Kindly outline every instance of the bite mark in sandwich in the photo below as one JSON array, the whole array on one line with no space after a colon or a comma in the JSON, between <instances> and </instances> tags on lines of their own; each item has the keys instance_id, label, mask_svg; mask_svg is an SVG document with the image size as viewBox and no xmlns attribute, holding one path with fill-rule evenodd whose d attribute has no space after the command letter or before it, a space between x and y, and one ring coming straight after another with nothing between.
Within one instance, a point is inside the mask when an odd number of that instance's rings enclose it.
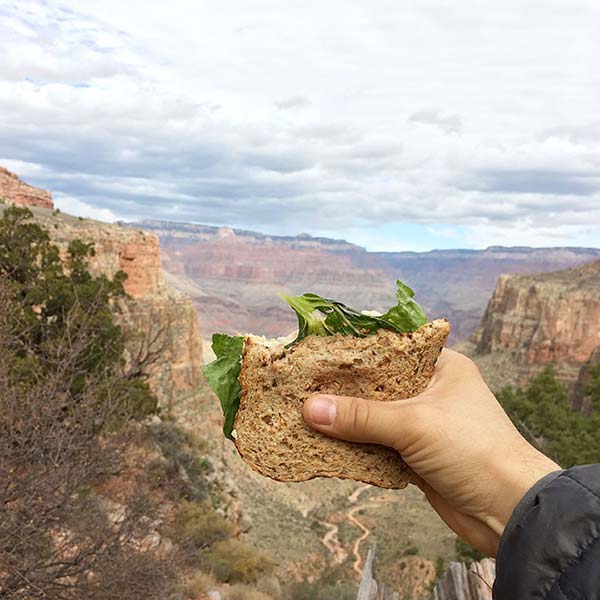
<instances>
[{"instance_id":1,"label":"bite mark in sandwich","mask_svg":"<svg viewBox=\"0 0 600 600\"><path fill-rule=\"evenodd\" d=\"M451 328L445 319L429 323L422 309L414 300L414 292L398 280L397 285L397 304L382 315L357 311L339 302L311 294L296 296L281 295L296 312L298 319L298 334L292 339L268 340L254 336L213 335L213 349L217 359L205 367L204 373L220 401L225 418L224 435L233 440L242 458L256 471L280 481L301 481L320 476L327 476L353 479L388 488L403 488L409 481L410 471L396 451L379 445L352 443L330 438L308 427L302 417L302 404L311 394L322 393L355 396L377 401L388 401L412 397L425 389L432 377L436 362Z\"/></svg>"}]
</instances>

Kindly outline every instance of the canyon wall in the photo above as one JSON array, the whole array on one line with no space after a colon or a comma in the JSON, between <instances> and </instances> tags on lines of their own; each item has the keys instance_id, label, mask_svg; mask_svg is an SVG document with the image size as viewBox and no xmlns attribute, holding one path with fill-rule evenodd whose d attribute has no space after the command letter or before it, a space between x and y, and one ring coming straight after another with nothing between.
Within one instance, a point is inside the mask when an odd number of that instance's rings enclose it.
<instances>
[{"instance_id":1,"label":"canyon wall","mask_svg":"<svg viewBox=\"0 0 600 600\"><path fill-rule=\"evenodd\" d=\"M34 206L52 209L53 205L52 197L50 192L31 186L20 180L19 177L5 168L0 166L0 200L4 200L18 205L29 206Z\"/></svg>"},{"instance_id":2,"label":"canyon wall","mask_svg":"<svg viewBox=\"0 0 600 600\"><path fill-rule=\"evenodd\" d=\"M585 265L556 272L527 275L505 275L500 277L495 290L489 302L479 329L474 335L475 355L489 361L489 357L502 357L503 362L509 359L512 368L522 381L539 370L546 363L556 364L558 375L571 385L577 378L581 368L600 344L600 260Z\"/></svg>"},{"instance_id":3,"label":"canyon wall","mask_svg":"<svg viewBox=\"0 0 600 600\"><path fill-rule=\"evenodd\" d=\"M485 250L443 250L420 253L412 252L373 253L343 240L313 237L306 234L295 236L271 236L246 230L181 223L144 221L136 225L155 233L160 237L163 264L168 282L190 295L202 318L204 335L208 337L214 330L232 333L249 331L269 336L285 335L296 325L295 316L277 296L278 291L299 294L310 291L340 300L360 309L387 310L394 302L394 282L398 277L416 290L416 297L431 318L448 317L452 325L451 344L466 340L479 323L499 275L506 272L518 273L559 270L600 258L600 250L584 248L513 248L491 247Z\"/></svg>"},{"instance_id":4,"label":"canyon wall","mask_svg":"<svg viewBox=\"0 0 600 600\"><path fill-rule=\"evenodd\" d=\"M122 304L118 317L132 341L128 348L132 359L145 359L150 374L149 381L162 406L170 406L178 393L194 391L200 383L203 362L202 341L199 333L197 312L189 296L166 285L163 280L158 239L154 234L90 220L74 218L63 215L42 214L36 210L38 219L48 228L53 241L66 250L69 242L76 239L94 243L95 255L89 262L90 272L96 275L102 274L112 277L119 269L128 274L123 286L131 298Z\"/></svg>"},{"instance_id":5,"label":"canyon wall","mask_svg":"<svg viewBox=\"0 0 600 600\"><path fill-rule=\"evenodd\" d=\"M202 381L203 351L196 310L189 296L167 285L162 275L159 240L155 234L118 225L105 223L64 214L39 204L40 198L50 198L49 194L40 190L27 196L21 191L31 187L21 182L16 186L0 188L0 194L9 202L28 206L33 213L35 221L47 229L53 242L66 254L69 243L77 238L85 242L93 242L95 253L87 265L93 275L105 275L111 278L120 270L128 275L123 285L129 297L120 303L117 316L129 340L126 351L126 361L144 364L144 369L149 375L149 384L157 396L161 406L170 406L177 395L195 391ZM17 178L9 173L7 177L12 183ZM19 194L12 197L11 190Z\"/></svg>"},{"instance_id":6,"label":"canyon wall","mask_svg":"<svg viewBox=\"0 0 600 600\"><path fill-rule=\"evenodd\" d=\"M395 288L393 282L377 264L368 269L358 268L354 263L353 254L366 251L342 240L332 240L302 235L297 237L271 236L246 231L187 224L144 221L138 225L159 235L167 281L191 296L203 319L203 333L208 337L212 332L221 331L226 333L251 332L271 337L285 335L296 327L296 315L277 294L281 291L290 294L301 294L309 291L327 296L358 307L384 311L395 303Z\"/></svg>"},{"instance_id":7,"label":"canyon wall","mask_svg":"<svg viewBox=\"0 0 600 600\"><path fill-rule=\"evenodd\" d=\"M452 324L452 340L456 342L467 339L479 325L489 299L495 288L498 278L505 273L519 274L557 271L589 262L600 258L600 250L587 248L553 248L501 247L494 246L481 250L438 250L422 253L408 252L380 253L374 256L386 262L385 272L391 277L403 276L418 293L432 317L446 316Z\"/></svg>"}]
</instances>

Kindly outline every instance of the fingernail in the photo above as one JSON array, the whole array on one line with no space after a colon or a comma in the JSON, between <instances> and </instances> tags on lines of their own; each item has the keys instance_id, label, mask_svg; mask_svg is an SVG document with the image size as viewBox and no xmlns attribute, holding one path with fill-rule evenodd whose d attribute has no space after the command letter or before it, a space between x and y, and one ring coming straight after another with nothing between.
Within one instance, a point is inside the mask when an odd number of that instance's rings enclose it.
<instances>
[{"instance_id":1,"label":"fingernail","mask_svg":"<svg viewBox=\"0 0 600 600\"><path fill-rule=\"evenodd\" d=\"M330 425L334 422L336 414L336 404L334 400L324 396L317 396L310 399L309 411L309 415L312 422L317 425Z\"/></svg>"}]
</instances>

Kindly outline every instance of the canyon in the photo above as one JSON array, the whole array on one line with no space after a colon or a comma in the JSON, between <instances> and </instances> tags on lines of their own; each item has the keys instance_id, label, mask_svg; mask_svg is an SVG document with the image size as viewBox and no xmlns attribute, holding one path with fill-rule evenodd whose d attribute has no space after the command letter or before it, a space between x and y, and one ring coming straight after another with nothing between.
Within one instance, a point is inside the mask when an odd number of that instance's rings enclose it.
<instances>
[{"instance_id":1,"label":"canyon","mask_svg":"<svg viewBox=\"0 0 600 600\"><path fill-rule=\"evenodd\" d=\"M384 311L394 303L394 281L399 278L412 287L430 318L448 317L452 325L451 344L465 341L478 326L499 276L504 273L525 273L554 271L586 263L600 258L600 250L585 248L514 248L492 247L482 250L439 250L428 252L371 252L343 240L312 237L306 234L295 236L271 236L246 230L147 220L134 225L157 234L160 240L165 276L171 285L190 295L201 317L203 338L208 339L215 330L230 333L251 332L271 337L288 334L295 326L295 316L277 296L278 290L290 294L301 294L308 291L334 298L358 308Z\"/></svg>"},{"instance_id":2,"label":"canyon","mask_svg":"<svg viewBox=\"0 0 600 600\"><path fill-rule=\"evenodd\" d=\"M217 401L205 382L200 369L209 354L207 340L213 332L251 331L271 336L286 334L296 326L294 313L276 296L278 291L296 294L313 291L361 308L383 310L394 303L394 281L398 277L413 287L430 317L447 316L453 325L452 342L472 354L494 386L523 381L550 360L556 363L561 377L579 394L573 405L584 412L590 408L583 392L591 368L600 358L599 328L600 318L600 250L585 248L500 248L386 253L370 252L346 241L308 236L275 236L224 227L154 221L109 224L53 211L51 194L28 185L4 170L0 170L0 199L30 207L36 221L46 228L63 253L74 238L94 243L95 255L89 265L92 274L112 276L122 269L127 275L124 285L129 297L119 306L118 319L131 336L127 360L149 357L150 384L173 421L203 440L214 478L228 500L222 511L252 544L277 556L283 575L314 575L313 568L333 565L331 546L347 559L348 576L357 578L365 562L368 544L379 545L382 576L397 589L411 589L411 599L424 598L425 582L417 578L408 585L399 564L416 577L427 564L427 584L432 583L435 557L453 560L455 539L415 488L385 493L349 482L321 479L299 484L279 484L251 472L221 434L222 415ZM463 567L455 567L437 587L438 598L453 598L452 591L469 589L473 598L486 598Z\"/></svg>"}]
</instances>

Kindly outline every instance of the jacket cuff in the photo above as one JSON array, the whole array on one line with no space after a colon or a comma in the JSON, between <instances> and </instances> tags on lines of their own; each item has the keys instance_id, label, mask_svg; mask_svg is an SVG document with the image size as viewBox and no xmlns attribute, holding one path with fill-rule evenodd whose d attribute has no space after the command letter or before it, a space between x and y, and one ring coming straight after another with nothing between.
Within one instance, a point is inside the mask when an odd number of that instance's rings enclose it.
<instances>
[{"instance_id":1,"label":"jacket cuff","mask_svg":"<svg viewBox=\"0 0 600 600\"><path fill-rule=\"evenodd\" d=\"M505 548L513 532L523 516L534 503L537 495L541 490L549 485L565 471L561 469L548 474L535 483L522 498L514 510L507 524L501 537L497 554L497 561L501 561L502 557L505 552Z\"/></svg>"}]
</instances>

